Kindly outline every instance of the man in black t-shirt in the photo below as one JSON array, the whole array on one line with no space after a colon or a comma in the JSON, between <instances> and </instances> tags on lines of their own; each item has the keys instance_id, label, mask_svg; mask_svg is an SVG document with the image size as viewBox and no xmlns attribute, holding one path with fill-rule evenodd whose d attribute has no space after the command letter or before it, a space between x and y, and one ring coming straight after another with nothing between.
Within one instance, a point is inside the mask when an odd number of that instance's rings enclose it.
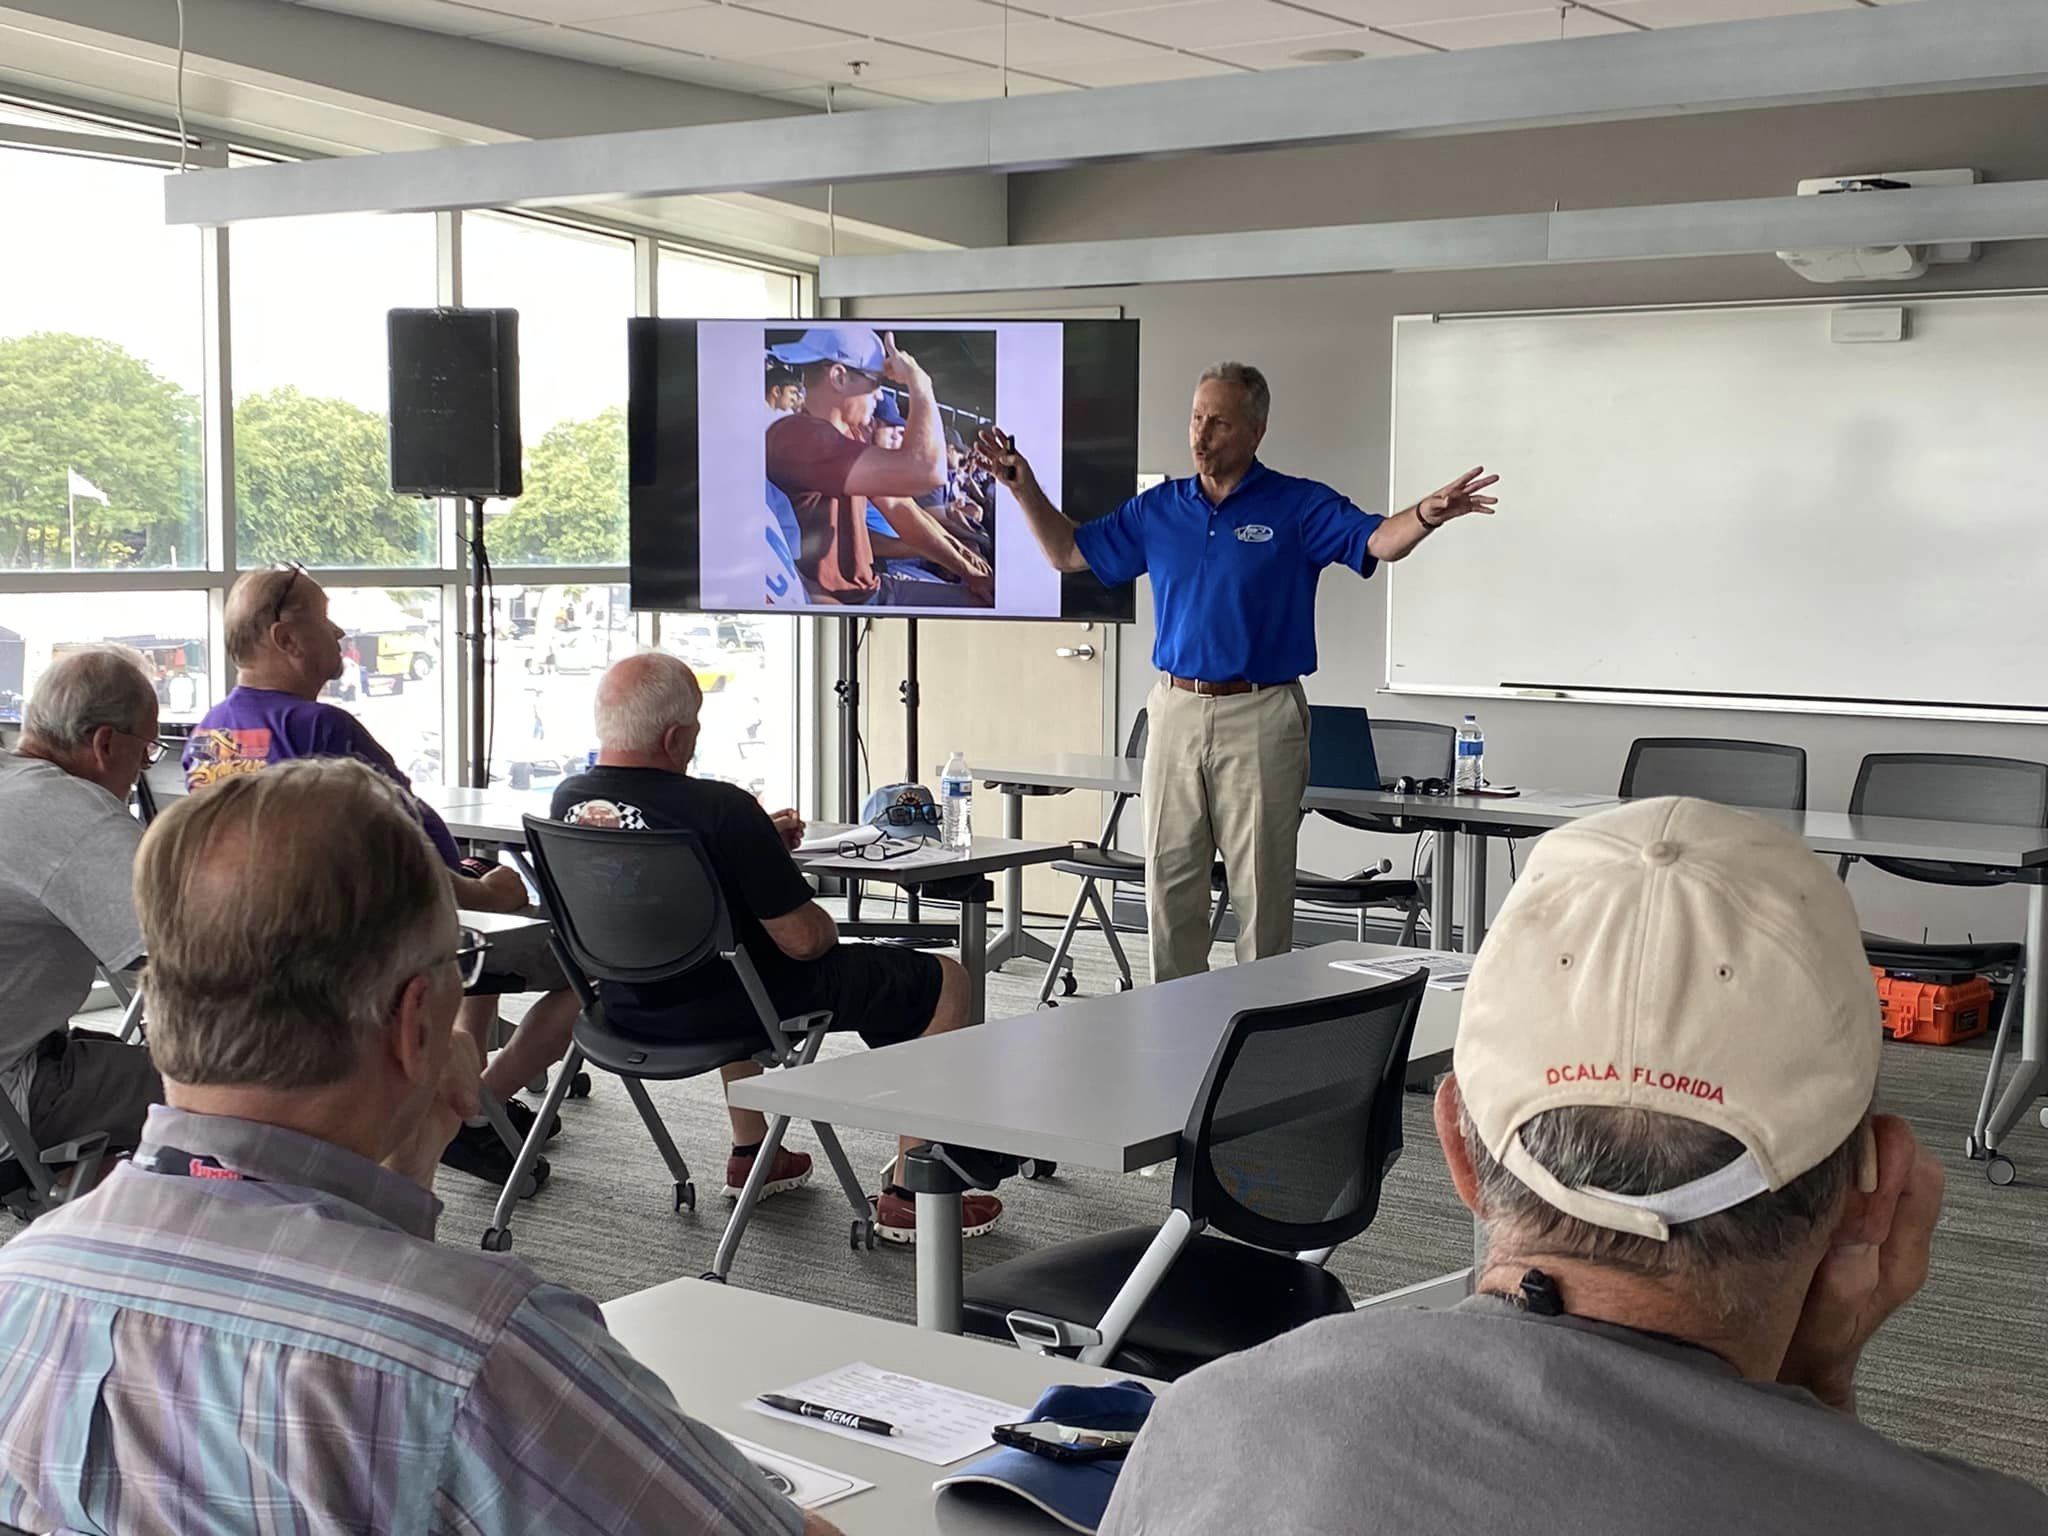
<instances>
[{"instance_id":1,"label":"man in black t-shirt","mask_svg":"<svg viewBox=\"0 0 2048 1536\"><path fill-rule=\"evenodd\" d=\"M918 951L839 941L838 930L789 855L803 829L794 810L769 816L749 794L732 785L689 775L699 735L700 689L691 666L672 656L646 652L614 664L599 684L595 710L600 749L598 766L563 780L554 791L551 813L556 819L586 825L693 831L702 841L728 908L736 940L748 954L782 1017L829 1009L835 1030L854 1030L872 1048L957 1029L965 1024L969 981L957 962ZM732 968L718 961L673 982L650 986L603 985L606 1018L617 1029L654 1038L760 1040L760 1024ZM876 1235L899 1244L915 1241L914 1201L900 1186L900 1155L922 1139L905 1138L891 1179L876 1199ZM762 1114L728 1105L734 1134L725 1192L736 1199L767 1131ZM763 1197L800 1187L813 1171L810 1156L783 1148L763 1185ZM1002 1208L996 1197L971 1192L963 1198L963 1236L978 1236L994 1227ZM721 1069L727 1084L762 1070L750 1060Z\"/></svg>"}]
</instances>

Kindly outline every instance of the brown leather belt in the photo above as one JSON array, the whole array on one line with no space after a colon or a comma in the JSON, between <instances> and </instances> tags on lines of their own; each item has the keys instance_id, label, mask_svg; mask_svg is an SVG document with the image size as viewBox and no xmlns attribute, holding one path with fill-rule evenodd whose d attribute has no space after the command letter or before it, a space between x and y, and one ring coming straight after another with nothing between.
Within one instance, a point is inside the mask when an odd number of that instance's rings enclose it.
<instances>
[{"instance_id":1,"label":"brown leather belt","mask_svg":"<svg viewBox=\"0 0 2048 1536\"><path fill-rule=\"evenodd\" d=\"M1167 680L1173 688L1203 696L1219 697L1231 696L1289 686L1283 683L1269 684L1260 684L1241 679L1221 682L1215 682L1180 677L1168 674Z\"/></svg>"}]
</instances>

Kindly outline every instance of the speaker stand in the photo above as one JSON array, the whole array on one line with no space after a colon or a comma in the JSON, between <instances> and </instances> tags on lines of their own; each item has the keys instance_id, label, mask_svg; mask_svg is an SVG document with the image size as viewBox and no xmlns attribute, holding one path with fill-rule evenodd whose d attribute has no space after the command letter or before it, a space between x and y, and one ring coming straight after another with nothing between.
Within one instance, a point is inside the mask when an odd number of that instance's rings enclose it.
<instances>
[{"instance_id":1,"label":"speaker stand","mask_svg":"<svg viewBox=\"0 0 2048 1536\"><path fill-rule=\"evenodd\" d=\"M471 598L471 631L466 638L469 646L470 703L468 725L470 744L466 777L470 788L487 788L489 780L489 732L487 691L489 620L486 588L490 580L490 569L485 547L484 522L485 497L474 497L470 498Z\"/></svg>"}]
</instances>

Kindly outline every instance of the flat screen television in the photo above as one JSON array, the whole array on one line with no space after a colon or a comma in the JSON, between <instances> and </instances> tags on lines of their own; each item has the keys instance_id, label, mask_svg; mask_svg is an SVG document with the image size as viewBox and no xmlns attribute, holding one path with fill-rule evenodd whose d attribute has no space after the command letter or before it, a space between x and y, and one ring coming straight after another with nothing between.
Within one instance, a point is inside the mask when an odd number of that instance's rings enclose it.
<instances>
[{"instance_id":1,"label":"flat screen television","mask_svg":"<svg viewBox=\"0 0 2048 1536\"><path fill-rule=\"evenodd\" d=\"M1077 522L1110 514L1137 490L1138 334L1135 320L862 320L850 321L636 319L630 322L631 605L644 610L1132 621L1133 588L1107 588L1090 573L1058 573L1046 559L1017 502L972 452L979 432L993 427L1015 439L1051 501ZM914 371L890 359L894 351L915 360Z\"/></svg>"}]
</instances>

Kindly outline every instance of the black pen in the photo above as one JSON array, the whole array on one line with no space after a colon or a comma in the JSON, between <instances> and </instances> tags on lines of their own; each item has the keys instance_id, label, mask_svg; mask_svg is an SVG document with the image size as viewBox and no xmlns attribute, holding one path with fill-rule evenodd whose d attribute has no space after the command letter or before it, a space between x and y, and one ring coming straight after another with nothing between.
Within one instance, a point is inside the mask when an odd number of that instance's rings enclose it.
<instances>
[{"instance_id":1,"label":"black pen","mask_svg":"<svg viewBox=\"0 0 2048 1536\"><path fill-rule=\"evenodd\" d=\"M884 1436L897 1436L900 1432L889 1423L844 1410L836 1409L780 1394L761 1394L756 1401L779 1411L866 1433Z\"/></svg>"}]
</instances>

